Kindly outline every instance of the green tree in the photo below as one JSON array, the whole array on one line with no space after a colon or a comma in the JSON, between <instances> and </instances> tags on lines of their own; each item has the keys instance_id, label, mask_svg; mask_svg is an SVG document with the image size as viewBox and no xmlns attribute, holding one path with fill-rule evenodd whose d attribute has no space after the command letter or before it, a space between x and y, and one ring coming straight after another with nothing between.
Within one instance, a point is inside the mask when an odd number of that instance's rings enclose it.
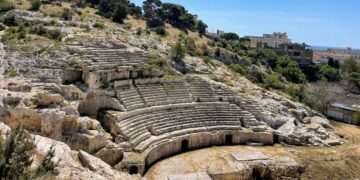
<instances>
[{"instance_id":1,"label":"green tree","mask_svg":"<svg viewBox=\"0 0 360 180\"><path fill-rule=\"evenodd\" d=\"M128 7L128 13L136 18L140 18L142 15L142 8L140 6L136 6L134 3L130 3Z\"/></svg>"},{"instance_id":2,"label":"green tree","mask_svg":"<svg viewBox=\"0 0 360 180\"><path fill-rule=\"evenodd\" d=\"M360 93L360 73L354 72L346 74L345 79L344 77L346 84L346 86L347 90L351 92L352 93L356 93L356 94Z\"/></svg>"},{"instance_id":3,"label":"green tree","mask_svg":"<svg viewBox=\"0 0 360 180\"><path fill-rule=\"evenodd\" d=\"M171 47L170 51L170 55L173 60L178 62L183 60L182 59L185 57L186 52L186 48L184 47L180 41L179 40L176 44Z\"/></svg>"},{"instance_id":4,"label":"green tree","mask_svg":"<svg viewBox=\"0 0 360 180\"><path fill-rule=\"evenodd\" d=\"M278 64L276 70L278 72L282 74L287 80L292 82L295 83L304 83L306 80L305 74L302 71L299 67L299 66L296 62L292 60L288 57L283 56L279 58L278 59Z\"/></svg>"},{"instance_id":5,"label":"green tree","mask_svg":"<svg viewBox=\"0 0 360 180\"><path fill-rule=\"evenodd\" d=\"M221 35L221 38L226 39L224 40L230 41L239 40L239 36L235 33L231 32L227 33L223 33L225 34Z\"/></svg>"},{"instance_id":6,"label":"green tree","mask_svg":"<svg viewBox=\"0 0 360 180\"><path fill-rule=\"evenodd\" d=\"M35 150L35 145L33 141L23 129L18 127L7 135L5 139L0 138L0 179L33 179L42 177L45 175L57 175L56 164L51 160L54 156L54 152L53 148L50 149L39 167L34 171L31 170L30 167L33 161L32 158L34 154Z\"/></svg>"},{"instance_id":7,"label":"green tree","mask_svg":"<svg viewBox=\"0 0 360 180\"><path fill-rule=\"evenodd\" d=\"M328 65L324 65L326 66L322 66L320 70L320 74L329 81L336 81L340 80L340 74L338 70Z\"/></svg>"},{"instance_id":8,"label":"green tree","mask_svg":"<svg viewBox=\"0 0 360 180\"><path fill-rule=\"evenodd\" d=\"M123 20L127 17L128 11L126 5L122 3L117 3L113 18L113 20L114 22L123 23Z\"/></svg>"},{"instance_id":9,"label":"green tree","mask_svg":"<svg viewBox=\"0 0 360 180\"><path fill-rule=\"evenodd\" d=\"M355 72L359 72L360 74L360 63L358 63L354 60L356 59L351 58L349 59L347 59L343 62L342 67L346 72L350 73Z\"/></svg>"},{"instance_id":10,"label":"green tree","mask_svg":"<svg viewBox=\"0 0 360 180\"><path fill-rule=\"evenodd\" d=\"M338 69L340 66L340 65L339 61L334 59L335 58L329 57L328 60L328 65L331 67Z\"/></svg>"},{"instance_id":11,"label":"green tree","mask_svg":"<svg viewBox=\"0 0 360 180\"><path fill-rule=\"evenodd\" d=\"M198 20L200 21L197 21L196 26L196 28L200 36L205 35L206 31L206 30L208 27L202 20Z\"/></svg>"},{"instance_id":12,"label":"green tree","mask_svg":"<svg viewBox=\"0 0 360 180\"><path fill-rule=\"evenodd\" d=\"M20 128L18 128L11 132L9 136L5 141L6 142L1 142L0 157L0 172L2 178L11 179L15 179L24 178L28 172L29 168L32 163L32 157L35 146L31 139L27 138L25 131Z\"/></svg>"},{"instance_id":13,"label":"green tree","mask_svg":"<svg viewBox=\"0 0 360 180\"><path fill-rule=\"evenodd\" d=\"M145 0L143 3L144 18L145 18L147 25L148 28L152 28L160 26L164 26L164 23L162 19L161 20L162 8L162 2L159 0Z\"/></svg>"},{"instance_id":14,"label":"green tree","mask_svg":"<svg viewBox=\"0 0 360 180\"><path fill-rule=\"evenodd\" d=\"M321 79L320 69L321 67L322 66L312 63L308 65L303 68L303 71L306 76L307 80L311 82L317 81Z\"/></svg>"},{"instance_id":15,"label":"green tree","mask_svg":"<svg viewBox=\"0 0 360 180\"><path fill-rule=\"evenodd\" d=\"M36 11L40 9L41 5L42 5L41 0L30 0L31 5L31 9L32 11Z\"/></svg>"},{"instance_id":16,"label":"green tree","mask_svg":"<svg viewBox=\"0 0 360 180\"><path fill-rule=\"evenodd\" d=\"M100 0L98 7L99 13L103 16L107 18L108 18L112 17L113 13L114 10L116 6L116 2L118 1L115 0Z\"/></svg>"}]
</instances>

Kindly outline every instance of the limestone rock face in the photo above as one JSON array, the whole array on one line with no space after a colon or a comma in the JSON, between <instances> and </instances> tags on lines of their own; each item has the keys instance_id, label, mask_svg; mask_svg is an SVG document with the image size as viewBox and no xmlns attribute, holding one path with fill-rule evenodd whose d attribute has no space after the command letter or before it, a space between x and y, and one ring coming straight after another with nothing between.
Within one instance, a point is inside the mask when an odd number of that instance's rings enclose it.
<instances>
[{"instance_id":1,"label":"limestone rock face","mask_svg":"<svg viewBox=\"0 0 360 180\"><path fill-rule=\"evenodd\" d=\"M58 167L59 173L58 179L76 179L80 180L84 179L91 179L95 180L102 179L106 179L110 180L117 179L140 179L140 177L135 176L131 176L124 173L121 173L113 169L109 165L97 158L92 156L84 151L73 151L64 143L47 138L36 135L32 135L35 139L36 145L36 152L34 158L34 166L38 165L44 157L52 145L55 151L55 156L53 160L58 163Z\"/></svg>"},{"instance_id":2,"label":"limestone rock face","mask_svg":"<svg viewBox=\"0 0 360 180\"><path fill-rule=\"evenodd\" d=\"M96 153L95 156L99 158L108 164L112 166L114 166L120 162L122 160L123 156L123 148L121 148L116 144L112 143L108 143L107 146Z\"/></svg>"},{"instance_id":3,"label":"limestone rock face","mask_svg":"<svg viewBox=\"0 0 360 180\"><path fill-rule=\"evenodd\" d=\"M59 105L63 103L64 98L59 94L49 94L39 93L36 100L37 100L38 105L42 106Z\"/></svg>"},{"instance_id":4,"label":"limestone rock face","mask_svg":"<svg viewBox=\"0 0 360 180\"><path fill-rule=\"evenodd\" d=\"M88 99L84 100L80 103L79 110L80 113L85 114L92 116L96 116L98 111L99 110L104 108L117 110L122 111L124 110L124 107L120 104L118 100L112 97L102 95L104 96L100 96L92 97Z\"/></svg>"}]
</instances>

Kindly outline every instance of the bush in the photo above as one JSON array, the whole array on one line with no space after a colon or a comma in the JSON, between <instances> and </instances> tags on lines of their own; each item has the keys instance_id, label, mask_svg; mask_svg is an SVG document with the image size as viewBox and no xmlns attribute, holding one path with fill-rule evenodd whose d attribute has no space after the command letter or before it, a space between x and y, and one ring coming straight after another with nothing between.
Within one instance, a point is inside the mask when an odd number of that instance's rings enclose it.
<instances>
[{"instance_id":1,"label":"bush","mask_svg":"<svg viewBox=\"0 0 360 180\"><path fill-rule=\"evenodd\" d=\"M101 29L105 29L105 24L102 22L97 22L92 26L95 28Z\"/></svg>"},{"instance_id":2,"label":"bush","mask_svg":"<svg viewBox=\"0 0 360 180\"><path fill-rule=\"evenodd\" d=\"M127 17L128 11L126 5L122 3L117 3L114 13L113 17L113 21L119 23L123 23L123 20Z\"/></svg>"},{"instance_id":3,"label":"bush","mask_svg":"<svg viewBox=\"0 0 360 180\"><path fill-rule=\"evenodd\" d=\"M31 4L31 9L29 10L35 11L39 10L41 6L42 2L41 4L41 0L29 0Z\"/></svg>"},{"instance_id":4,"label":"bush","mask_svg":"<svg viewBox=\"0 0 360 180\"><path fill-rule=\"evenodd\" d=\"M200 20L198 21L197 21L196 25L196 29L197 29L200 36L204 35L206 33L206 29L209 27L202 21Z\"/></svg>"},{"instance_id":5,"label":"bush","mask_svg":"<svg viewBox=\"0 0 360 180\"><path fill-rule=\"evenodd\" d=\"M225 34L221 35L221 38L226 39L224 40L231 41L238 40L239 38L239 36L235 33L230 32L228 33L223 33Z\"/></svg>"},{"instance_id":6,"label":"bush","mask_svg":"<svg viewBox=\"0 0 360 180\"><path fill-rule=\"evenodd\" d=\"M136 35L140 36L142 33L142 28L140 27L139 26L136 30Z\"/></svg>"},{"instance_id":7,"label":"bush","mask_svg":"<svg viewBox=\"0 0 360 180\"><path fill-rule=\"evenodd\" d=\"M2 31L6 29L6 27L2 24L0 24L0 31Z\"/></svg>"},{"instance_id":8,"label":"bush","mask_svg":"<svg viewBox=\"0 0 360 180\"><path fill-rule=\"evenodd\" d=\"M220 48L216 48L215 55L216 57L220 57L221 55L221 49Z\"/></svg>"},{"instance_id":9,"label":"bush","mask_svg":"<svg viewBox=\"0 0 360 180\"><path fill-rule=\"evenodd\" d=\"M150 65L154 65L161 68L164 68L167 64L168 63L166 59L156 54L151 54L149 55L148 64Z\"/></svg>"},{"instance_id":10,"label":"bush","mask_svg":"<svg viewBox=\"0 0 360 180\"><path fill-rule=\"evenodd\" d=\"M230 64L229 67L231 70L237 73L244 75L246 72L246 70L242 65L238 64Z\"/></svg>"},{"instance_id":11,"label":"bush","mask_svg":"<svg viewBox=\"0 0 360 180\"><path fill-rule=\"evenodd\" d=\"M54 152L53 148L50 149L38 168L34 171L31 170L30 167L33 161L32 158L34 155L35 145L32 139L30 139L24 130L20 128L16 128L7 136L5 140L0 137L0 175L1 179L34 179L43 177L47 175L57 175L58 173L56 169L57 164L52 161L52 159L54 156Z\"/></svg>"},{"instance_id":12,"label":"bush","mask_svg":"<svg viewBox=\"0 0 360 180\"><path fill-rule=\"evenodd\" d=\"M212 64L212 60L211 57L207 56L205 56L204 55L203 60L206 64Z\"/></svg>"},{"instance_id":13,"label":"bush","mask_svg":"<svg viewBox=\"0 0 360 180\"><path fill-rule=\"evenodd\" d=\"M284 87L284 85L282 81L281 82L281 78L280 74L274 73L275 74L268 75L265 79L265 86L266 88L283 89Z\"/></svg>"},{"instance_id":14,"label":"bush","mask_svg":"<svg viewBox=\"0 0 360 180\"><path fill-rule=\"evenodd\" d=\"M25 178L29 170L29 168L32 163L32 158L33 152L35 148L35 144L31 140L27 138L24 130L18 128L14 131L13 131L5 141L1 141L0 144L1 148L0 149L0 169L1 177L7 179L16 179Z\"/></svg>"},{"instance_id":15,"label":"bush","mask_svg":"<svg viewBox=\"0 0 360 180\"><path fill-rule=\"evenodd\" d=\"M9 0L1 0L0 3L0 13L3 13L11 10L15 8L13 2L12 2Z\"/></svg>"},{"instance_id":16,"label":"bush","mask_svg":"<svg viewBox=\"0 0 360 180\"><path fill-rule=\"evenodd\" d=\"M113 12L116 6L116 5L114 0L100 0L99 2L98 9L100 14L107 18L113 17L112 16Z\"/></svg>"},{"instance_id":17,"label":"bush","mask_svg":"<svg viewBox=\"0 0 360 180\"><path fill-rule=\"evenodd\" d=\"M293 100L300 101L302 101L303 100L305 96L303 90L303 88L301 88L295 85L290 85L290 86L286 88L285 92L291 96Z\"/></svg>"},{"instance_id":18,"label":"bush","mask_svg":"<svg viewBox=\"0 0 360 180\"><path fill-rule=\"evenodd\" d=\"M41 36L47 37L47 38L59 41L61 40L63 36L62 32L58 29L53 29L51 30L47 29L42 25L38 25L31 27L30 32L30 33L35 34Z\"/></svg>"},{"instance_id":19,"label":"bush","mask_svg":"<svg viewBox=\"0 0 360 180\"><path fill-rule=\"evenodd\" d=\"M167 32L164 26L159 26L151 29L157 34L162 36L166 36L167 34Z\"/></svg>"},{"instance_id":20,"label":"bush","mask_svg":"<svg viewBox=\"0 0 360 180\"><path fill-rule=\"evenodd\" d=\"M321 75L329 81L336 81L340 80L340 75L339 71L335 68L330 67L332 66L326 65L322 67L321 66L320 73Z\"/></svg>"},{"instance_id":21,"label":"bush","mask_svg":"<svg viewBox=\"0 0 360 180\"><path fill-rule=\"evenodd\" d=\"M295 83L304 83L306 80L305 74L302 71L299 67L299 66L296 62L292 60L288 57L281 57L276 61L278 61L276 71L282 74L287 80L292 82Z\"/></svg>"},{"instance_id":22,"label":"bush","mask_svg":"<svg viewBox=\"0 0 360 180\"><path fill-rule=\"evenodd\" d=\"M52 30L48 30L47 35L47 37L51 39L60 41L61 40L63 36L60 30L59 29L56 29Z\"/></svg>"},{"instance_id":23,"label":"bush","mask_svg":"<svg viewBox=\"0 0 360 180\"><path fill-rule=\"evenodd\" d=\"M68 8L64 8L61 16L64 20L71 20L73 15L73 11L72 10Z\"/></svg>"},{"instance_id":24,"label":"bush","mask_svg":"<svg viewBox=\"0 0 360 180\"><path fill-rule=\"evenodd\" d=\"M153 17L152 18L148 18L146 21L147 27L150 28L161 27L165 27L165 23L159 18Z\"/></svg>"},{"instance_id":25,"label":"bush","mask_svg":"<svg viewBox=\"0 0 360 180\"><path fill-rule=\"evenodd\" d=\"M4 17L3 21L3 25L4 24L7 26L17 26L19 23L15 16L12 14L8 14Z\"/></svg>"},{"instance_id":26,"label":"bush","mask_svg":"<svg viewBox=\"0 0 360 180\"><path fill-rule=\"evenodd\" d=\"M178 62L183 60L182 59L185 57L186 52L186 48L184 47L180 41L179 40L176 44L171 47L170 51L170 55L173 60Z\"/></svg>"},{"instance_id":27,"label":"bush","mask_svg":"<svg viewBox=\"0 0 360 180\"><path fill-rule=\"evenodd\" d=\"M187 50L187 53L193 56L195 55L196 47L195 40L192 38L188 36L187 36L182 40L184 40L184 44Z\"/></svg>"}]
</instances>

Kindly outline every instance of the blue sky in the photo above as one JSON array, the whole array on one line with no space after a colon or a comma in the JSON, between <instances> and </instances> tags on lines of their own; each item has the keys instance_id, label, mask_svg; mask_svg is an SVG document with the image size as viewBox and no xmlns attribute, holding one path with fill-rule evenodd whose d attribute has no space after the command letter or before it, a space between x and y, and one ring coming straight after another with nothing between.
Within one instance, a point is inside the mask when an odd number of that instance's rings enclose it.
<instances>
[{"instance_id":1,"label":"blue sky","mask_svg":"<svg viewBox=\"0 0 360 180\"><path fill-rule=\"evenodd\" d=\"M271 33L275 31L288 33L293 42L306 43L312 45L335 47L347 47L360 48L360 0L167 0L162 2L170 2L180 4L184 6L192 13L197 15L208 24L210 31L220 29L230 32L237 32L240 36L249 35L261 35L265 33ZM141 5L143 0L132 0L132 2Z\"/></svg>"}]
</instances>

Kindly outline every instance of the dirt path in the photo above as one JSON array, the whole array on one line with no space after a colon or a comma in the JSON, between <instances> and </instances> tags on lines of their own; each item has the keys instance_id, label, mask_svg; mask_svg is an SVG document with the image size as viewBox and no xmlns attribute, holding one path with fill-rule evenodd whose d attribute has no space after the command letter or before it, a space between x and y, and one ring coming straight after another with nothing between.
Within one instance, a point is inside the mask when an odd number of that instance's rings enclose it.
<instances>
[{"instance_id":1,"label":"dirt path","mask_svg":"<svg viewBox=\"0 0 360 180\"><path fill-rule=\"evenodd\" d=\"M226 166L231 159L230 152L238 151L239 152L248 152L259 151L271 157L280 156L288 156L297 160L306 166L306 170L301 179L315 179L319 180L336 179L355 179L360 177L360 128L355 126L348 125L340 123L333 123L334 126L338 134L344 137L345 143L344 145L333 147L290 147L279 145L264 147L234 146L215 147L193 151L175 156L161 161L150 168L146 175L147 179L163 179L169 175L178 174L195 173L193 172L205 171L206 167L211 163L215 163L220 166Z\"/></svg>"}]
</instances>

